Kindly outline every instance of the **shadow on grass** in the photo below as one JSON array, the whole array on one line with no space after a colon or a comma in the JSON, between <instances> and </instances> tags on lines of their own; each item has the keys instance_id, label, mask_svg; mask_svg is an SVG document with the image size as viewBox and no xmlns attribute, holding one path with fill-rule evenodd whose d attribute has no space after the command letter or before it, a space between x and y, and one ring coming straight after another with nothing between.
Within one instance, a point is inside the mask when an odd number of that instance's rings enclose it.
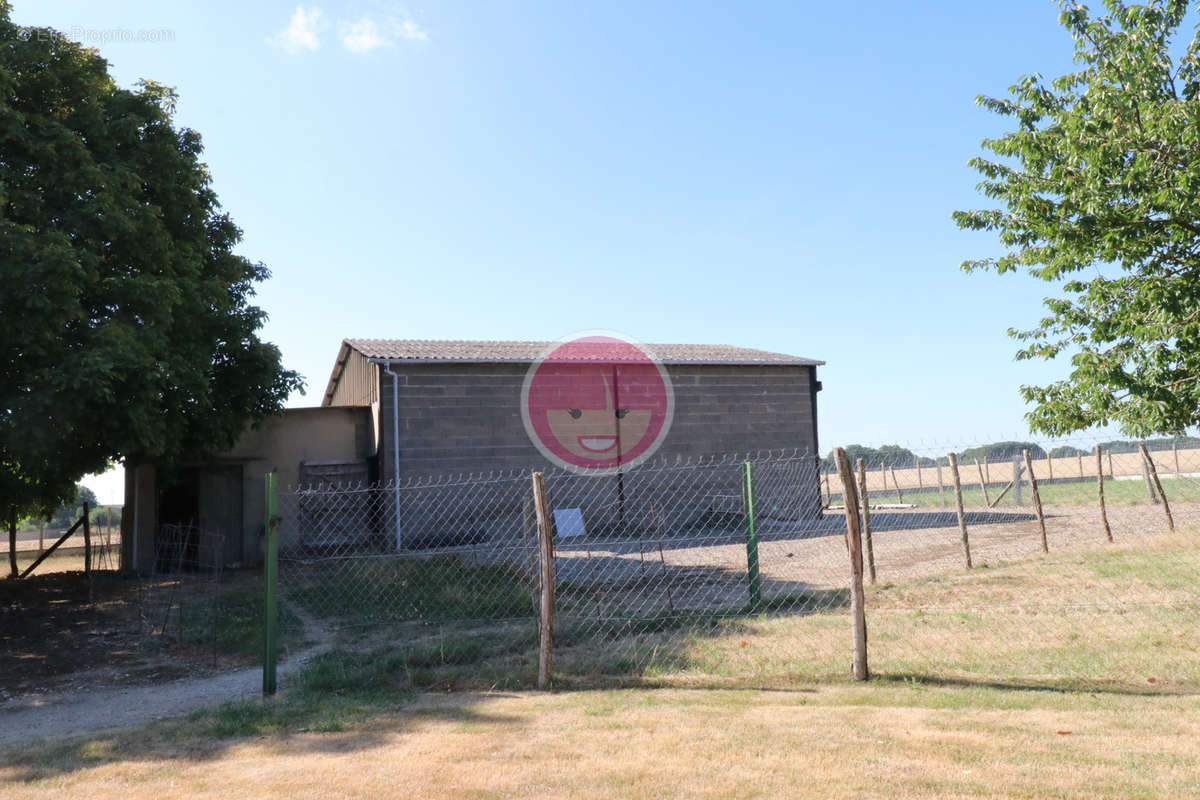
<instances>
[{"instance_id":1,"label":"shadow on grass","mask_svg":"<svg viewBox=\"0 0 1200 800\"><path fill-rule=\"evenodd\" d=\"M912 687L970 689L1067 694L1086 694L1140 697L1153 697L1172 696L1181 697L1200 696L1200 687L1190 686L1173 686L1161 683L1149 684L1144 687L1116 681L1073 678L1049 679L1017 679L1003 680L927 674L908 672L878 672L871 675L872 683L901 685Z\"/></svg>"},{"instance_id":2,"label":"shadow on grass","mask_svg":"<svg viewBox=\"0 0 1200 800\"><path fill-rule=\"evenodd\" d=\"M200 763L222 759L230 748L250 737L279 736L288 751L314 754L345 753L395 745L394 738L432 718L499 726L517 724L513 717L477 712L459 695L452 706L414 703L416 694L388 695L381 691L366 693L346 692L321 698L308 697L302 690L299 696L233 703L178 720L161 722L133 729L51 743L33 742L0 754L0 769L8 773L0 784L30 784L115 763L169 764L173 762Z\"/></svg>"}]
</instances>

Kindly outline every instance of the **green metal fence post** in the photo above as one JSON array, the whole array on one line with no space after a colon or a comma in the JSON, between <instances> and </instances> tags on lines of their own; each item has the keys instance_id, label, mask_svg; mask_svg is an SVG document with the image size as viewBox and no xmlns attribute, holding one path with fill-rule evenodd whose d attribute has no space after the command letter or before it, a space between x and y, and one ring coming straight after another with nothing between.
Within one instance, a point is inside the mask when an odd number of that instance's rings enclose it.
<instances>
[{"instance_id":1,"label":"green metal fence post","mask_svg":"<svg viewBox=\"0 0 1200 800\"><path fill-rule=\"evenodd\" d=\"M278 513L277 475L272 472L265 475L265 543L264 566L265 600L263 681L263 693L265 697L276 693L277 629L278 528L280 519Z\"/></svg>"},{"instance_id":2,"label":"green metal fence post","mask_svg":"<svg viewBox=\"0 0 1200 800\"><path fill-rule=\"evenodd\" d=\"M754 472L753 463L748 461L743 464L743 494L747 527L747 557L749 604L751 608L756 608L761 605L761 591L759 571L759 563L756 520L755 515Z\"/></svg>"}]
</instances>

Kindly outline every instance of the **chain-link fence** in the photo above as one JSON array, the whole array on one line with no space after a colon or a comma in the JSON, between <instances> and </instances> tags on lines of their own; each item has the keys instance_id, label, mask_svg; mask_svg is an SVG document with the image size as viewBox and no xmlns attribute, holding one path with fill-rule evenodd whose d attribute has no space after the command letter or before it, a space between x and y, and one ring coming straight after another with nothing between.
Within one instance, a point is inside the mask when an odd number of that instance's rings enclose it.
<instances>
[{"instance_id":1,"label":"chain-link fence","mask_svg":"<svg viewBox=\"0 0 1200 800\"><path fill-rule=\"evenodd\" d=\"M1193 690L1200 686L1200 622L1200 442L1184 439L1150 443L1079 441L1007 443L972 448L920 447L866 459L857 471L857 487L866 487L867 510L862 514L871 665L876 673L934 682L1003 683L1152 691ZM827 463L821 477L827 503L839 507L844 496L840 479Z\"/></svg>"},{"instance_id":2,"label":"chain-link fence","mask_svg":"<svg viewBox=\"0 0 1200 800\"><path fill-rule=\"evenodd\" d=\"M1200 449L1180 442L1152 445L1145 460L1136 445L1101 448L1098 462L1091 442L982 448L895 448L864 462L855 480L866 490L863 523L869 656L873 673L912 681L1117 686L1200 688L1197 612L1200 608ZM842 483L830 464L804 452L648 462L621 475L589 476L547 469L543 478L553 544L553 680L559 686L632 681L713 685L785 686L847 677L851 660L850 572ZM280 492L280 612L304 623L306 645L319 638L333 648L323 660L331 686L368 675L405 686L527 687L537 680L541 591L536 503L529 472L416 479L397 488L321 485ZM1106 526L1100 511L1099 473L1104 476Z\"/></svg>"},{"instance_id":3,"label":"chain-link fence","mask_svg":"<svg viewBox=\"0 0 1200 800\"><path fill-rule=\"evenodd\" d=\"M149 575L138 584L138 612L144 645L152 649L185 649L198 654L219 655L218 641L222 628L223 536L194 526L161 525L155 544L153 567Z\"/></svg>"}]
</instances>

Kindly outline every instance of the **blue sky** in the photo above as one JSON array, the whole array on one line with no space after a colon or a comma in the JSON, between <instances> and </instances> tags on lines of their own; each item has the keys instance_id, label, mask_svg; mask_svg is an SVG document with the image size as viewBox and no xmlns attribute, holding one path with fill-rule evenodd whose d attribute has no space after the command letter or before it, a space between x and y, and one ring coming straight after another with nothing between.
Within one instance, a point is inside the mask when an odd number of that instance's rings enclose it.
<instances>
[{"instance_id":1,"label":"blue sky","mask_svg":"<svg viewBox=\"0 0 1200 800\"><path fill-rule=\"evenodd\" d=\"M1052 1L803 3L441 2L401 5L361 0L310 2L15 1L14 21L55 27L100 49L123 86L147 77L179 89L178 123L199 130L220 201L246 233L241 252L274 270L257 297L271 317L264 333L309 381L310 392L292 405L317 404L342 337L552 339L583 329L613 329L646 341L721 342L821 358L820 447L856 442L969 443L1024 433L1019 385L1060 378L1067 365L1015 362L1006 328L1034 323L1049 287L1022 276L963 275L959 261L998 252L994 239L956 230L950 212L981 205L967 161L1003 124L973 104L978 93L1001 94L1025 72L1059 75L1071 68L1071 44Z\"/></svg>"}]
</instances>

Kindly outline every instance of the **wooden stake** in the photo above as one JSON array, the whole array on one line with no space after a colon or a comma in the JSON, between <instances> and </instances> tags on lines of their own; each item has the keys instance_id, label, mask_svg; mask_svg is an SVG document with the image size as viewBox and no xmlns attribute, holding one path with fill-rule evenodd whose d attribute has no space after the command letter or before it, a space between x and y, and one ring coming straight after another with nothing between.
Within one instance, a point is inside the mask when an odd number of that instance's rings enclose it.
<instances>
[{"instance_id":1,"label":"wooden stake","mask_svg":"<svg viewBox=\"0 0 1200 800\"><path fill-rule=\"evenodd\" d=\"M983 468L982 468L978 459L975 459L975 464L979 473L980 486L985 500L986 505L991 506L987 485Z\"/></svg>"},{"instance_id":2,"label":"wooden stake","mask_svg":"<svg viewBox=\"0 0 1200 800\"><path fill-rule=\"evenodd\" d=\"M1023 483L1021 479L1022 472L1028 468L1032 476L1032 467L1027 458L1024 466L1021 462L1022 460L1021 456L1014 455L1013 460L1013 478L1011 482L1014 489L1013 495L1014 499L1014 505L1019 506L1023 506Z\"/></svg>"},{"instance_id":3,"label":"wooden stake","mask_svg":"<svg viewBox=\"0 0 1200 800\"><path fill-rule=\"evenodd\" d=\"M1115 479L1115 475L1111 450L1107 450L1107 458L1109 470L1109 477Z\"/></svg>"},{"instance_id":4,"label":"wooden stake","mask_svg":"<svg viewBox=\"0 0 1200 800\"><path fill-rule=\"evenodd\" d=\"M540 576L537 558L537 531L534 504L532 498L526 498L523 504L523 528L525 536L525 542L529 585L532 587L531 597L533 613L540 616Z\"/></svg>"},{"instance_id":5,"label":"wooden stake","mask_svg":"<svg viewBox=\"0 0 1200 800\"><path fill-rule=\"evenodd\" d=\"M918 488L919 490L923 489L923 482L921 461L919 456L914 456L914 460L916 465L918 482Z\"/></svg>"},{"instance_id":6,"label":"wooden stake","mask_svg":"<svg viewBox=\"0 0 1200 800\"><path fill-rule=\"evenodd\" d=\"M903 503L903 497L901 489L896 476L894 468L891 468L891 472L894 486L897 494L897 503Z\"/></svg>"},{"instance_id":7,"label":"wooden stake","mask_svg":"<svg viewBox=\"0 0 1200 800\"><path fill-rule=\"evenodd\" d=\"M1026 469L1029 474L1029 479L1033 501L1039 524L1042 548L1044 553L1048 553L1048 544L1044 516L1037 483L1029 451L1025 448L1023 455Z\"/></svg>"},{"instance_id":8,"label":"wooden stake","mask_svg":"<svg viewBox=\"0 0 1200 800\"><path fill-rule=\"evenodd\" d=\"M85 560L84 568L85 574L85 578L88 584L88 601L90 604L93 600L92 554L90 530L90 516L88 503L84 502L82 506Z\"/></svg>"},{"instance_id":9,"label":"wooden stake","mask_svg":"<svg viewBox=\"0 0 1200 800\"><path fill-rule=\"evenodd\" d=\"M539 654L537 688L541 690L548 688L551 675L554 602L554 571L552 529L549 509L545 491L544 478L542 472L534 472L532 476L533 494L538 533L541 585L539 627Z\"/></svg>"},{"instance_id":10,"label":"wooden stake","mask_svg":"<svg viewBox=\"0 0 1200 800\"><path fill-rule=\"evenodd\" d=\"M10 578L16 579L19 573L17 564L16 549L17 523L17 510L15 504L10 507L9 534L9 548Z\"/></svg>"},{"instance_id":11,"label":"wooden stake","mask_svg":"<svg viewBox=\"0 0 1200 800\"><path fill-rule=\"evenodd\" d=\"M938 482L939 504L944 507L946 504L944 493L943 480L940 461L936 461L936 465Z\"/></svg>"},{"instance_id":12,"label":"wooden stake","mask_svg":"<svg viewBox=\"0 0 1200 800\"><path fill-rule=\"evenodd\" d=\"M90 577L91 569L91 547L90 524L90 516L88 503L84 502L82 505L83 529L84 540L85 558L84 570L86 575Z\"/></svg>"},{"instance_id":13,"label":"wooden stake","mask_svg":"<svg viewBox=\"0 0 1200 800\"><path fill-rule=\"evenodd\" d=\"M1139 447L1142 451L1143 455L1142 464L1142 469L1144 481L1147 491L1148 497L1152 504L1158 504L1159 500L1150 474L1149 464L1149 460L1145 453L1144 444L1139 442Z\"/></svg>"},{"instance_id":14,"label":"wooden stake","mask_svg":"<svg viewBox=\"0 0 1200 800\"><path fill-rule=\"evenodd\" d=\"M1162 487L1157 471L1156 467L1144 443L1139 443L1139 447L1144 461L1147 465L1153 479L1153 483L1161 497L1169 529L1173 533L1175 529L1168 501Z\"/></svg>"},{"instance_id":15,"label":"wooden stake","mask_svg":"<svg viewBox=\"0 0 1200 800\"><path fill-rule=\"evenodd\" d=\"M958 467L957 457L955 453L950 453L948 457L955 491L957 513L966 565L968 569L972 568L972 563L962 493L961 482Z\"/></svg>"},{"instance_id":16,"label":"wooden stake","mask_svg":"<svg viewBox=\"0 0 1200 800\"><path fill-rule=\"evenodd\" d=\"M828 501L824 504L827 508L832 505L832 495L830 487L829 471L825 470L824 474L825 488L825 493Z\"/></svg>"},{"instance_id":17,"label":"wooden stake","mask_svg":"<svg viewBox=\"0 0 1200 800\"><path fill-rule=\"evenodd\" d=\"M860 458L857 460L858 482L862 515L862 528L865 538L868 573L869 580L873 586L876 582L876 570L873 552L872 530L870 520L870 508L867 484L867 477L864 459Z\"/></svg>"},{"instance_id":18,"label":"wooden stake","mask_svg":"<svg viewBox=\"0 0 1200 800\"><path fill-rule=\"evenodd\" d=\"M1003 488L1000 494L993 500L991 500L988 506L990 508L995 507L1014 486L1015 479L1007 484ZM1022 474L1025 470L1024 465L1019 468Z\"/></svg>"},{"instance_id":19,"label":"wooden stake","mask_svg":"<svg viewBox=\"0 0 1200 800\"><path fill-rule=\"evenodd\" d=\"M853 471L844 449L838 447L834 452L836 464L843 487L845 500L846 537L851 569L851 608L853 628L854 650L852 670L855 679L861 681L869 680L867 654L867 636L865 614L865 595L863 585L863 567L861 534L858 510L859 506Z\"/></svg>"},{"instance_id":20,"label":"wooden stake","mask_svg":"<svg viewBox=\"0 0 1200 800\"><path fill-rule=\"evenodd\" d=\"M1082 452L1078 452L1077 455L1079 473L1079 477L1082 479L1084 476L1082 457Z\"/></svg>"},{"instance_id":21,"label":"wooden stake","mask_svg":"<svg viewBox=\"0 0 1200 800\"><path fill-rule=\"evenodd\" d=\"M1178 451L1177 442L1173 441L1172 446L1174 461L1175 470L1177 477L1181 474Z\"/></svg>"},{"instance_id":22,"label":"wooden stake","mask_svg":"<svg viewBox=\"0 0 1200 800\"><path fill-rule=\"evenodd\" d=\"M1100 444L1096 444L1094 451L1097 467L1098 489L1101 518L1107 540L1111 543L1114 541L1107 516L1104 489L1104 475L1102 465Z\"/></svg>"},{"instance_id":23,"label":"wooden stake","mask_svg":"<svg viewBox=\"0 0 1200 800\"><path fill-rule=\"evenodd\" d=\"M1047 452L1046 460L1047 464L1047 469L1048 473L1047 478L1048 482L1053 480L1053 471L1052 458L1049 452Z\"/></svg>"}]
</instances>

